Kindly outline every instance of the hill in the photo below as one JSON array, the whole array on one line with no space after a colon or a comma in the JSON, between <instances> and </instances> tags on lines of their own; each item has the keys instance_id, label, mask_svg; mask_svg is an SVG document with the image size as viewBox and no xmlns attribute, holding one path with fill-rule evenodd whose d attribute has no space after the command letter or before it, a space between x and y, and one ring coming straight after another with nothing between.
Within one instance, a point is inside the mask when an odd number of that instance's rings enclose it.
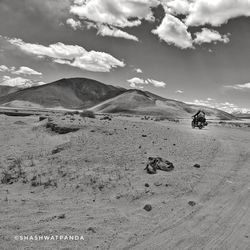
<instances>
[{"instance_id":1,"label":"hill","mask_svg":"<svg viewBox=\"0 0 250 250\"><path fill-rule=\"evenodd\" d=\"M207 107L188 104L178 101L164 98L156 95L149 92L145 92L140 90L128 90L128 91L95 106L91 108L92 111L104 113L126 113L142 115L148 115L165 116L175 118L190 118L190 116L197 112L198 109L203 109L206 113L207 116L211 119L219 119L226 120L235 119L234 116L226 112L220 110Z\"/></svg>"},{"instance_id":2,"label":"hill","mask_svg":"<svg viewBox=\"0 0 250 250\"><path fill-rule=\"evenodd\" d=\"M79 109L88 108L101 102L114 97L126 91L125 89L120 88L109 85L106 85L100 82L91 79L83 78L71 78L69 79L63 79L47 84L24 89L20 90L17 92L13 93L0 97L0 105L13 106L16 101L20 104L21 102L26 103L32 103L36 106L39 105L46 108L60 108L58 107L73 109Z\"/></svg>"},{"instance_id":3,"label":"hill","mask_svg":"<svg viewBox=\"0 0 250 250\"><path fill-rule=\"evenodd\" d=\"M70 78L68 79L63 79L47 84L24 89L0 97L0 105L7 107L40 108L55 108L78 109L90 109L96 112L103 113L120 113L144 115L149 115L164 116L176 118L189 118L199 109L203 109L210 118L215 119L224 119L226 120L235 119L234 116L223 111L207 107L188 104L178 101L164 98L147 91L145 91L134 89L126 89L104 84L97 81L85 78Z\"/></svg>"},{"instance_id":4,"label":"hill","mask_svg":"<svg viewBox=\"0 0 250 250\"><path fill-rule=\"evenodd\" d=\"M20 89L16 87L7 86L3 85L0 85L0 97L3 96L4 96L17 91Z\"/></svg>"}]
</instances>

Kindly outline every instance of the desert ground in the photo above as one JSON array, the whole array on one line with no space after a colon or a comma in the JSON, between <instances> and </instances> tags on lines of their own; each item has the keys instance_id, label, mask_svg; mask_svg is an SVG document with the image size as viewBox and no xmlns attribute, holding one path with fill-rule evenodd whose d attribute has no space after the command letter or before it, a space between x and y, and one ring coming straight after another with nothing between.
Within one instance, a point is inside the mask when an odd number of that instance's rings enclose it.
<instances>
[{"instance_id":1,"label":"desert ground","mask_svg":"<svg viewBox=\"0 0 250 250\"><path fill-rule=\"evenodd\" d=\"M83 250L130 250L207 249L227 250L232 249L250 249L250 126L245 122L242 126L238 124L212 121L202 130L190 128L190 120L171 121L167 120L157 121L137 116L113 116L109 119L102 119L106 116L97 115L95 118L81 117L77 114L72 115L52 114L39 122L39 116L16 117L0 115L0 249L5 250L55 249L66 250L76 249ZM155 174L148 174L145 169L149 157L161 157L173 163L174 168L171 172L159 171ZM53 240L49 241L27 240L15 240L17 235L82 235L85 240ZM62 134L65 128L73 128L71 132Z\"/></svg>"}]
</instances>

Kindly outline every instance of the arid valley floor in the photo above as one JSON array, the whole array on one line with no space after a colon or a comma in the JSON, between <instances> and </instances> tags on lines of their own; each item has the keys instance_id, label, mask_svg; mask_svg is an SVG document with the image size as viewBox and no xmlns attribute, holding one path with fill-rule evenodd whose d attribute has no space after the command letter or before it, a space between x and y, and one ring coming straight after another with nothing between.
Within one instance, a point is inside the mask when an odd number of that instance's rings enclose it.
<instances>
[{"instance_id":1,"label":"arid valley floor","mask_svg":"<svg viewBox=\"0 0 250 250\"><path fill-rule=\"evenodd\" d=\"M115 116L110 120L101 120L102 116L98 116L94 119L68 115L53 115L49 119L55 123L81 128L77 131L65 134L55 133L45 126L48 120L39 121L39 116L17 117L0 115L0 172L1 176L0 193L0 250L54 249L69 250L73 249L128 250L209 249L227 250L232 249L250 249L250 127L227 125L223 123L209 123L208 127L201 130L191 128L190 121L163 121L143 120L139 117ZM84 235L84 241L19 241L13 238L17 235ZM144 170L149 156L159 156L174 163L174 169L170 172L159 171L152 176ZM152 210L147 212L144 208L146 204L152 205ZM199 164L201 168L196 168L193 164Z\"/></svg>"}]
</instances>

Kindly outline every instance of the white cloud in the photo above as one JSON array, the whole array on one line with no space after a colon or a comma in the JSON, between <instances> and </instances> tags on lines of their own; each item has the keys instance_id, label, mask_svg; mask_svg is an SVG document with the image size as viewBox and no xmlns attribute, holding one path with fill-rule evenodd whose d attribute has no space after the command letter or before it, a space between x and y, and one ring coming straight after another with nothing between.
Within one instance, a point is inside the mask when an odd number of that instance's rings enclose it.
<instances>
[{"instance_id":1,"label":"white cloud","mask_svg":"<svg viewBox=\"0 0 250 250\"><path fill-rule=\"evenodd\" d=\"M176 93L181 94L185 92L182 90L177 90Z\"/></svg>"},{"instance_id":2,"label":"white cloud","mask_svg":"<svg viewBox=\"0 0 250 250\"><path fill-rule=\"evenodd\" d=\"M3 72L9 71L9 68L8 67L4 65L0 65L0 71Z\"/></svg>"},{"instance_id":3,"label":"white cloud","mask_svg":"<svg viewBox=\"0 0 250 250\"><path fill-rule=\"evenodd\" d=\"M113 37L122 38L130 40L138 41L138 38L135 36L121 30L114 27L110 27L106 25L98 25L97 28L97 35L105 36L109 36Z\"/></svg>"},{"instance_id":4,"label":"white cloud","mask_svg":"<svg viewBox=\"0 0 250 250\"><path fill-rule=\"evenodd\" d=\"M17 74L32 75L37 75L41 76L42 74L43 73L34 70L28 67L22 66L17 70L12 72L13 74Z\"/></svg>"},{"instance_id":5,"label":"white cloud","mask_svg":"<svg viewBox=\"0 0 250 250\"><path fill-rule=\"evenodd\" d=\"M186 24L189 26L198 26L206 24L210 24L213 26L219 26L223 24L228 22L228 20L241 16L250 16L250 0L195 0L190 2L189 9L189 13L186 19Z\"/></svg>"},{"instance_id":6,"label":"white cloud","mask_svg":"<svg viewBox=\"0 0 250 250\"><path fill-rule=\"evenodd\" d=\"M8 67L5 65L1 65L0 67L0 71L4 72L8 72L13 74L17 74L20 75L18 74L31 75L37 75L41 76L42 74L43 73L34 70L30 68L25 66L21 66L18 70L14 67Z\"/></svg>"},{"instance_id":7,"label":"white cloud","mask_svg":"<svg viewBox=\"0 0 250 250\"><path fill-rule=\"evenodd\" d=\"M126 80L130 83L130 87L135 88L141 88L142 90L143 86L141 85L149 84L145 81L143 81L145 80L137 77L135 77L130 79L128 80Z\"/></svg>"},{"instance_id":8,"label":"white cloud","mask_svg":"<svg viewBox=\"0 0 250 250\"><path fill-rule=\"evenodd\" d=\"M4 76L2 79L2 82L1 80L0 85L15 87L22 88L26 88L34 86L42 85L46 83L39 81L32 81L32 80L20 77L15 77L13 78L8 76Z\"/></svg>"},{"instance_id":9,"label":"white cloud","mask_svg":"<svg viewBox=\"0 0 250 250\"><path fill-rule=\"evenodd\" d=\"M166 85L166 83L162 81L158 81L153 79L147 79L146 81L152 84L153 86L158 87L165 87Z\"/></svg>"},{"instance_id":10,"label":"white cloud","mask_svg":"<svg viewBox=\"0 0 250 250\"><path fill-rule=\"evenodd\" d=\"M74 20L73 18L70 18L66 20L66 23L70 26L75 30L76 30L82 27L81 22L79 21Z\"/></svg>"},{"instance_id":11,"label":"white cloud","mask_svg":"<svg viewBox=\"0 0 250 250\"><path fill-rule=\"evenodd\" d=\"M173 44L178 47L182 49L193 48L192 42L192 38L190 32L188 32L187 27L186 25L177 18L171 15L167 14L166 14L162 22L156 29L151 32L159 36L159 38L163 40L169 44Z\"/></svg>"},{"instance_id":12,"label":"white cloud","mask_svg":"<svg viewBox=\"0 0 250 250\"><path fill-rule=\"evenodd\" d=\"M192 102L187 102L190 104L194 104L196 105L209 107L219 109L229 113L237 112L246 113L250 111L249 109L240 107L232 103L228 102L217 102L213 99L212 98L208 98L205 100L195 100Z\"/></svg>"},{"instance_id":13,"label":"white cloud","mask_svg":"<svg viewBox=\"0 0 250 250\"><path fill-rule=\"evenodd\" d=\"M189 10L190 2L189 0L163 0L162 3L163 6L165 10L165 12L175 15L183 14L182 15L188 14Z\"/></svg>"},{"instance_id":14,"label":"white cloud","mask_svg":"<svg viewBox=\"0 0 250 250\"><path fill-rule=\"evenodd\" d=\"M106 24L118 27L128 27L137 26L141 24L142 19L150 20L154 20L153 14L150 7L156 6L160 3L156 0L101 0L81 1L77 0L73 6L71 6L70 12L75 15L84 20L89 20L96 23Z\"/></svg>"},{"instance_id":15,"label":"white cloud","mask_svg":"<svg viewBox=\"0 0 250 250\"><path fill-rule=\"evenodd\" d=\"M194 40L194 43L199 44L208 43L215 42L213 43L219 42L228 43L230 41L228 37L228 35L222 35L217 31L205 28L202 28L202 31L200 32L195 33L196 37Z\"/></svg>"},{"instance_id":16,"label":"white cloud","mask_svg":"<svg viewBox=\"0 0 250 250\"><path fill-rule=\"evenodd\" d=\"M250 83L244 83L246 84L242 84L230 85L226 85L223 87L230 88L238 90L245 90L250 89Z\"/></svg>"},{"instance_id":17,"label":"white cloud","mask_svg":"<svg viewBox=\"0 0 250 250\"><path fill-rule=\"evenodd\" d=\"M142 90L143 86L142 85L152 84L155 87L165 87L166 85L166 83L161 81L158 81L153 79L149 79L145 80L141 78L135 77L134 78L127 80L130 84L130 87L137 88L141 88Z\"/></svg>"},{"instance_id":18,"label":"white cloud","mask_svg":"<svg viewBox=\"0 0 250 250\"><path fill-rule=\"evenodd\" d=\"M21 40L22 39L10 39L8 40L11 44L16 46L23 51L28 54L34 55L40 58L46 57L50 58L55 62L61 64L65 64L85 70L97 72L109 72L112 68L123 67L125 66L124 62L117 59L108 53L95 51L86 51L83 47L76 45L66 45L60 42L46 46L38 44L27 43Z\"/></svg>"},{"instance_id":19,"label":"white cloud","mask_svg":"<svg viewBox=\"0 0 250 250\"><path fill-rule=\"evenodd\" d=\"M139 73L143 73L141 69L139 68L135 68L135 70L134 68L135 72Z\"/></svg>"}]
</instances>

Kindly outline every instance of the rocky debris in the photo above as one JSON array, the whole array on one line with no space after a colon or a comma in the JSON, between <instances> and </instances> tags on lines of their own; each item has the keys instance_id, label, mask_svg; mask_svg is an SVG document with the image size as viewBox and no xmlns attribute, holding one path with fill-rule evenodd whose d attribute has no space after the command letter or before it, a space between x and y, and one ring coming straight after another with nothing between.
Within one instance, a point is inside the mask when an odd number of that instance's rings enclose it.
<instances>
[{"instance_id":1,"label":"rocky debris","mask_svg":"<svg viewBox=\"0 0 250 250\"><path fill-rule=\"evenodd\" d=\"M71 132L75 132L79 130L80 129L79 127L67 126L61 126L57 124L56 125L53 121L49 121L46 125L46 128L48 128L52 130L54 132L60 134L66 134Z\"/></svg>"},{"instance_id":2,"label":"rocky debris","mask_svg":"<svg viewBox=\"0 0 250 250\"><path fill-rule=\"evenodd\" d=\"M151 117L149 116L145 116L140 119L142 120L150 120Z\"/></svg>"},{"instance_id":3,"label":"rocky debris","mask_svg":"<svg viewBox=\"0 0 250 250\"><path fill-rule=\"evenodd\" d=\"M99 119L102 120L107 120L111 121L113 119L109 116L105 116Z\"/></svg>"},{"instance_id":4,"label":"rocky debris","mask_svg":"<svg viewBox=\"0 0 250 250\"><path fill-rule=\"evenodd\" d=\"M86 230L93 233L97 233L96 232L95 228L91 227L90 227Z\"/></svg>"},{"instance_id":5,"label":"rocky debris","mask_svg":"<svg viewBox=\"0 0 250 250\"><path fill-rule=\"evenodd\" d=\"M196 204L196 202L192 201L190 201L187 203L191 206L195 206Z\"/></svg>"},{"instance_id":6,"label":"rocky debris","mask_svg":"<svg viewBox=\"0 0 250 250\"><path fill-rule=\"evenodd\" d=\"M193 167L196 168L200 168L201 167L200 164L194 164Z\"/></svg>"},{"instance_id":7,"label":"rocky debris","mask_svg":"<svg viewBox=\"0 0 250 250\"><path fill-rule=\"evenodd\" d=\"M156 174L157 170L167 171L168 172L173 170L174 168L174 167L173 163L160 157L149 157L148 160L145 170L146 170L148 174Z\"/></svg>"},{"instance_id":8,"label":"rocky debris","mask_svg":"<svg viewBox=\"0 0 250 250\"><path fill-rule=\"evenodd\" d=\"M147 137L147 135L143 134L142 137Z\"/></svg>"},{"instance_id":9,"label":"rocky debris","mask_svg":"<svg viewBox=\"0 0 250 250\"><path fill-rule=\"evenodd\" d=\"M64 150L64 147L63 146L60 146L56 147L56 148L52 150L51 154L56 154Z\"/></svg>"},{"instance_id":10,"label":"rocky debris","mask_svg":"<svg viewBox=\"0 0 250 250\"><path fill-rule=\"evenodd\" d=\"M142 208L148 212L152 210L152 206L149 204L147 204Z\"/></svg>"},{"instance_id":11,"label":"rocky debris","mask_svg":"<svg viewBox=\"0 0 250 250\"><path fill-rule=\"evenodd\" d=\"M149 187L150 185L147 183L145 183L145 187Z\"/></svg>"}]
</instances>

